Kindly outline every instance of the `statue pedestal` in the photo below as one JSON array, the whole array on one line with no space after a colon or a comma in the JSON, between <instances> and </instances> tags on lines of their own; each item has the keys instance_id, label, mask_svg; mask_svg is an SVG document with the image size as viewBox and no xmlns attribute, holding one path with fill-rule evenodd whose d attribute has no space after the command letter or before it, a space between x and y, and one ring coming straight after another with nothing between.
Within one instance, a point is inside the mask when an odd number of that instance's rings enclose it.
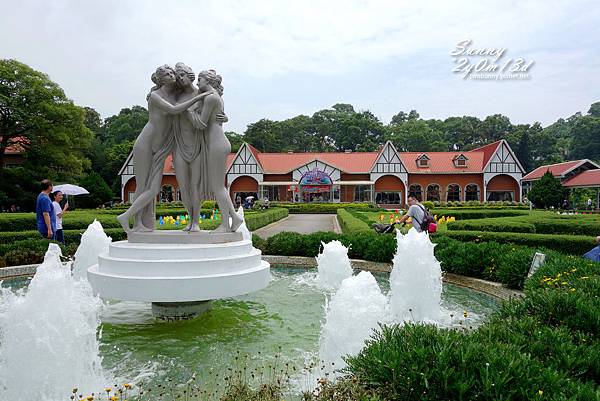
<instances>
[{"instance_id":1,"label":"statue pedestal","mask_svg":"<svg viewBox=\"0 0 600 401\"><path fill-rule=\"evenodd\" d=\"M207 310L207 301L235 296L257 291L267 286L271 279L269 263L261 259L261 251L253 247L250 240L243 240L240 233L209 234L203 233L175 233L167 231L159 231L152 233L138 233L128 241L115 242L110 245L108 253L99 256L98 264L88 268L88 279L95 293L106 299L128 300L150 302L158 315L166 318L189 317ZM182 237L189 242L183 243L173 243ZM230 242L213 242L217 240L234 239ZM143 239L157 242L131 242Z\"/></svg>"}]
</instances>

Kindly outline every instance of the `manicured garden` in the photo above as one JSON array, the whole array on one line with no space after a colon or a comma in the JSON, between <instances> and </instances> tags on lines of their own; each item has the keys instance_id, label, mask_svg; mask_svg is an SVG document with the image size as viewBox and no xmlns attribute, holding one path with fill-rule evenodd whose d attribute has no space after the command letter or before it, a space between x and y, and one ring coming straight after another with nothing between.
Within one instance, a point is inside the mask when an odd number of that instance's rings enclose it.
<instances>
[{"instance_id":1,"label":"manicured garden","mask_svg":"<svg viewBox=\"0 0 600 401\"><path fill-rule=\"evenodd\" d=\"M502 309L476 330L439 328L433 325L409 324L402 326L382 326L357 356L348 357L345 378L335 384L324 380L322 396L311 398L315 400L334 400L333 393L353 394L354 399L379 400L599 400L600 394L600 264L577 257L553 254L545 265L525 283L525 298L504 302ZM518 252L511 257L526 265L530 260L528 252Z\"/></svg>"},{"instance_id":2,"label":"manicured garden","mask_svg":"<svg viewBox=\"0 0 600 401\"><path fill-rule=\"evenodd\" d=\"M48 247L49 240L41 238L35 227L35 213L5 213L0 215L0 267L39 263ZM67 213L63 220L64 234L66 245L61 245L64 255L73 255L80 241L81 235L94 220L98 220L102 225L106 234L116 241L126 239L125 233L117 221L116 216L124 210L117 209L101 209L97 210L80 210ZM252 231L283 218L288 215L288 210L283 208L272 208L265 210L253 210L245 212L246 226ZM186 226L175 219L179 216L186 217L186 211L177 207L157 209L157 229L182 229ZM200 222L201 229L212 230L220 224L220 214L216 213L216 219L209 218L214 214L214 209L202 209L202 214L206 217ZM178 224L160 224L160 220L166 221L166 217L173 217Z\"/></svg>"}]
</instances>

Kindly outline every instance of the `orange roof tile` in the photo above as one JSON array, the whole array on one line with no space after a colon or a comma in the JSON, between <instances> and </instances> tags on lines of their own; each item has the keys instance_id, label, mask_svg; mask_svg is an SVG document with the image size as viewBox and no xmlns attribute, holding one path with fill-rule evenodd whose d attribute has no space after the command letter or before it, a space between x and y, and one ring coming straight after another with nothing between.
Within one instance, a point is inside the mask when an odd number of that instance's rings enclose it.
<instances>
[{"instance_id":1,"label":"orange roof tile","mask_svg":"<svg viewBox=\"0 0 600 401\"><path fill-rule=\"evenodd\" d=\"M593 169L591 170L586 170L567 180L563 184L563 186L568 187L577 187L592 186L596 186L600 187L600 169Z\"/></svg>"},{"instance_id":2,"label":"orange roof tile","mask_svg":"<svg viewBox=\"0 0 600 401\"><path fill-rule=\"evenodd\" d=\"M571 161L549 165L540 166L531 172L526 175L521 179L524 181L531 180L535 180L540 179L548 170L554 177L561 177L567 172L577 165L585 161L586 160L577 160Z\"/></svg>"},{"instance_id":3,"label":"orange roof tile","mask_svg":"<svg viewBox=\"0 0 600 401\"><path fill-rule=\"evenodd\" d=\"M258 153L258 159L265 173L276 174L283 174L288 173L305 164L318 160L337 168L344 172L351 173L368 173L378 153L376 152L357 152L353 153L325 152L320 153Z\"/></svg>"},{"instance_id":4,"label":"orange roof tile","mask_svg":"<svg viewBox=\"0 0 600 401\"><path fill-rule=\"evenodd\" d=\"M414 174L425 174L448 173L458 174L463 173L481 173L485 164L483 162L485 152L473 151L468 152L401 152L400 157L408 172ZM466 167L456 167L454 163L454 158L463 154L468 158ZM425 154L429 159L429 167L417 167L416 159Z\"/></svg>"},{"instance_id":5,"label":"orange roof tile","mask_svg":"<svg viewBox=\"0 0 600 401\"><path fill-rule=\"evenodd\" d=\"M483 158L482 170L484 166L485 167L492 156L502 142L502 140L500 140L487 145L482 146L478 148L471 150L471 152L483 152L484 155Z\"/></svg>"},{"instance_id":6,"label":"orange roof tile","mask_svg":"<svg viewBox=\"0 0 600 401\"><path fill-rule=\"evenodd\" d=\"M369 173L380 152L326 152L304 153L263 153L248 144L250 150L259 162L265 174L286 174L317 159L339 169L343 172L356 174L361 173ZM501 142L499 141L474 150L461 152L399 152L402 161L409 173L427 173L431 174L440 173L480 173ZM416 164L417 157L424 154L431 160L428 168L418 168ZM455 167L453 160L461 154L465 155L468 159L466 167ZM170 154L165 161L165 173L174 173L172 166L172 158ZM231 152L227 157L227 169L231 166L236 154Z\"/></svg>"}]
</instances>

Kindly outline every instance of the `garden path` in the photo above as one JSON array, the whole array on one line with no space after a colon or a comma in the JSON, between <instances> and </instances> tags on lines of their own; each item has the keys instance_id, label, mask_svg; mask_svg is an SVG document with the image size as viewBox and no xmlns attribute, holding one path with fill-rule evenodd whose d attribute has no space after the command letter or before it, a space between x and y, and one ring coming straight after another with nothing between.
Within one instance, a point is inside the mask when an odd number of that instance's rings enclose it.
<instances>
[{"instance_id":1,"label":"garden path","mask_svg":"<svg viewBox=\"0 0 600 401\"><path fill-rule=\"evenodd\" d=\"M337 226L336 215L332 214L291 214L286 218L257 230L253 232L264 239L284 231L296 232L305 234L320 231L336 231Z\"/></svg>"}]
</instances>

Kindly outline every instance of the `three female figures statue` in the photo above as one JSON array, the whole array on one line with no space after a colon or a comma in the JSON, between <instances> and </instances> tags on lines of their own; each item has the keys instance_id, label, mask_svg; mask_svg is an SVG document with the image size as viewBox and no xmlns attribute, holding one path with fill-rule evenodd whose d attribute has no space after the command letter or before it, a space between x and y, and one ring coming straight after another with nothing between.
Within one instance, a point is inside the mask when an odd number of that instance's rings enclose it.
<instances>
[{"instance_id":1,"label":"three female figures statue","mask_svg":"<svg viewBox=\"0 0 600 401\"><path fill-rule=\"evenodd\" d=\"M154 232L155 222L155 198L160 191L165 158L171 153L182 200L190 217L186 231L199 232L200 205L203 199L215 197L221 212L222 222L214 232L227 232L236 231L243 221L237 214L225 187L226 159L232 148L223 131L222 123L228 121L224 113L222 78L213 70L202 71L198 76L197 89L193 84L195 76L191 68L182 63L177 63L175 69L167 65L158 67L151 78L155 85L147 96L149 120L135 141L133 149L133 159L136 188L133 202L127 211L117 217L126 232ZM135 221L130 228L131 217Z\"/></svg>"}]
</instances>

